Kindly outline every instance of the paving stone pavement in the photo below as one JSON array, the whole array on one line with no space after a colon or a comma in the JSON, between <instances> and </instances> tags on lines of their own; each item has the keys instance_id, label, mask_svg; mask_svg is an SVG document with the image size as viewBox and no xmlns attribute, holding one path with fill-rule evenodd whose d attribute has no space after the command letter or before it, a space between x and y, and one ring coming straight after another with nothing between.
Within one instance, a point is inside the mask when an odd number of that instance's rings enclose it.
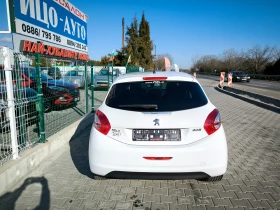
<instances>
[{"instance_id":1,"label":"paving stone pavement","mask_svg":"<svg viewBox=\"0 0 280 210\"><path fill-rule=\"evenodd\" d=\"M22 183L0 198L0 209L78 209L93 209L104 210L111 209L176 210L197 209L201 210L220 209L280 209L280 114L259 107L216 91L213 84L210 80L202 79L200 81L205 91L212 102L220 111L228 142L229 156L228 169L222 181L214 183L201 182L194 180L165 180L161 181L139 180L94 180L88 166L88 144L89 130L78 136L62 149L61 153L51 158L41 169L37 169Z\"/></svg>"}]
</instances>

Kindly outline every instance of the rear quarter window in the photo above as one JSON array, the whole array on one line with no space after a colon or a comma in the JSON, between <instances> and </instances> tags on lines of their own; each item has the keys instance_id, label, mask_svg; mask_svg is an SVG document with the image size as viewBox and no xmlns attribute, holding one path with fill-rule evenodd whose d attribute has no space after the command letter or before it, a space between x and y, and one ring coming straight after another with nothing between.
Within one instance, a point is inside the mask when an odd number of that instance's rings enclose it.
<instances>
[{"instance_id":1,"label":"rear quarter window","mask_svg":"<svg viewBox=\"0 0 280 210\"><path fill-rule=\"evenodd\" d=\"M139 82L117 83L111 89L105 101L106 105L113 108L134 111L176 111L185 110L189 109L196 108L206 105L208 101L204 93L199 84L194 82L180 81L141 81ZM156 110L144 109L146 108L141 109L139 105L157 105ZM124 107L124 105L138 105L135 107Z\"/></svg>"}]
</instances>

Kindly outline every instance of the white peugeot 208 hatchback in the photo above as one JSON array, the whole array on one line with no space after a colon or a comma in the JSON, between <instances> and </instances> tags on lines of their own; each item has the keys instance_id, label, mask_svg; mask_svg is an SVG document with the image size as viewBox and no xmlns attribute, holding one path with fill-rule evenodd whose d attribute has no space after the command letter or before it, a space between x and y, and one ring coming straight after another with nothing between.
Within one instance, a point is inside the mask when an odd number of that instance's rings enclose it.
<instances>
[{"instance_id":1,"label":"white peugeot 208 hatchback","mask_svg":"<svg viewBox=\"0 0 280 210\"><path fill-rule=\"evenodd\" d=\"M96 179L114 178L119 179L196 179L206 181L220 181L227 168L228 157L226 136L221 121L219 111L209 100L197 80L189 74L176 72L140 72L127 74L120 77L114 82L101 106L96 110L94 122L91 130L89 142L89 160L90 168Z\"/></svg>"}]
</instances>

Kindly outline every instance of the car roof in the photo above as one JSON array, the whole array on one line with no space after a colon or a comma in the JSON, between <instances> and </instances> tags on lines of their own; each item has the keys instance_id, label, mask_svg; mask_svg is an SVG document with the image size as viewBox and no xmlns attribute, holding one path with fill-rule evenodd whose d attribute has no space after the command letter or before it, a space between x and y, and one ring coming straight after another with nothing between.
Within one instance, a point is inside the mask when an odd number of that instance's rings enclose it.
<instances>
[{"instance_id":1,"label":"car roof","mask_svg":"<svg viewBox=\"0 0 280 210\"><path fill-rule=\"evenodd\" d=\"M167 77L167 80L186 81L190 81L197 82L195 78L191 75L187 73L182 72L178 72L170 71L166 72L156 71L155 73L151 72L137 72L129 73L122 75L117 78L116 83L128 82L135 81L143 81L143 77Z\"/></svg>"}]
</instances>

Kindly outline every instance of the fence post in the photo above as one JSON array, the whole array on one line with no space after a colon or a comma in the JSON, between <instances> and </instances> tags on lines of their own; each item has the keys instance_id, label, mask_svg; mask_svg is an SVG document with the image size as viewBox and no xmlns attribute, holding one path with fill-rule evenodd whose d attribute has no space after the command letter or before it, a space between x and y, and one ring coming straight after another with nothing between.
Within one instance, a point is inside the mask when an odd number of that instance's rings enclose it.
<instances>
[{"instance_id":1,"label":"fence post","mask_svg":"<svg viewBox=\"0 0 280 210\"><path fill-rule=\"evenodd\" d=\"M93 70L94 62L91 62L91 102L92 106L91 111L94 111L94 85Z\"/></svg>"},{"instance_id":2,"label":"fence post","mask_svg":"<svg viewBox=\"0 0 280 210\"><path fill-rule=\"evenodd\" d=\"M39 116L40 122L39 121L40 131L40 142L45 143L46 139L45 134L45 130L44 113L44 101L42 87L42 82L40 68L40 56L37 52L35 55L36 67L36 77L37 89L39 102L38 105Z\"/></svg>"},{"instance_id":3,"label":"fence post","mask_svg":"<svg viewBox=\"0 0 280 210\"><path fill-rule=\"evenodd\" d=\"M109 79L110 75L110 61L108 64L108 81L107 90L109 90L110 86L109 88L110 81L110 77Z\"/></svg>"},{"instance_id":4,"label":"fence post","mask_svg":"<svg viewBox=\"0 0 280 210\"><path fill-rule=\"evenodd\" d=\"M6 82L7 95L8 107L8 112L10 121L11 141L12 147L12 151L13 159L17 159L18 157L18 146L17 137L16 124L15 111L14 96L13 92L12 75L11 70L12 72L11 63L11 58L9 54L9 49L5 47L3 49L4 54L6 54L6 56L4 58L4 66Z\"/></svg>"},{"instance_id":5,"label":"fence post","mask_svg":"<svg viewBox=\"0 0 280 210\"><path fill-rule=\"evenodd\" d=\"M87 64L85 61L85 90L86 102L85 113L88 113L88 94L89 96L88 91L88 84L87 80L88 76L87 71Z\"/></svg>"},{"instance_id":6,"label":"fence post","mask_svg":"<svg viewBox=\"0 0 280 210\"><path fill-rule=\"evenodd\" d=\"M17 99L19 103L18 107L18 111L19 115L18 114L19 121L20 136L19 134L20 141L20 146L27 146L25 145L26 141L26 125L25 116L23 108L24 104L22 102L22 89L21 80L22 82L21 75L21 69L20 62L18 54L15 54L14 59L15 66L16 86L17 93L18 97Z\"/></svg>"},{"instance_id":7,"label":"fence post","mask_svg":"<svg viewBox=\"0 0 280 210\"><path fill-rule=\"evenodd\" d=\"M112 76L111 80L111 84L113 84L113 66L112 68L112 73L111 78Z\"/></svg>"}]
</instances>

